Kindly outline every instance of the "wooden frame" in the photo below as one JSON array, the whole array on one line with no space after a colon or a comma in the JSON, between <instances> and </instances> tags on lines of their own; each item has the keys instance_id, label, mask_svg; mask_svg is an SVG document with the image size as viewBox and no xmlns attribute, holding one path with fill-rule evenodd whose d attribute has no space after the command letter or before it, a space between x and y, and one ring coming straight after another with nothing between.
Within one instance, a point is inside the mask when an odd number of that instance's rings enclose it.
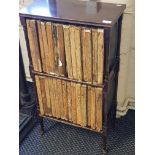
<instances>
[{"instance_id":1,"label":"wooden frame","mask_svg":"<svg viewBox=\"0 0 155 155\"><path fill-rule=\"evenodd\" d=\"M44 131L43 118L43 117L47 117L58 122L61 122L66 124L71 125L85 129L99 133L103 137L104 143L103 148L106 152L107 150L107 143L108 129L108 125L110 121L110 117L112 117L112 123L114 127L116 116L117 96L117 91L119 66L120 44L121 32L122 14L123 12L120 14L118 19L116 19L118 24L118 28L117 31L118 31L116 55L115 62L111 70L109 72L109 66L108 62L109 50L110 35L111 29L113 25L99 24L91 22L90 22L72 21L63 19L59 19L51 17L37 16L30 14L24 14L23 11L20 15L21 24L22 24L25 36L26 43L30 62L30 73L35 85L35 90L37 98L38 111L38 115L40 119L41 130ZM26 23L27 18L28 19L32 19L44 21L49 21L57 23L68 24L74 24L74 25L91 27L104 28L104 39L105 37L104 46L104 65L103 63L104 70L103 83L101 84L92 84L85 82L71 79L60 76L51 75L43 72L42 73L34 71L34 69L32 65L32 60L30 52L30 48L27 30ZM99 132L95 130L85 127L80 126L69 122L70 121L66 121L59 119L58 119L44 115L40 115L38 97L35 78L35 75L42 75L40 76L50 77L63 80L77 83L84 84L88 86L93 86L101 88L103 88L102 101L102 103L104 103L102 107L103 130ZM115 81L115 91L114 89L115 94L112 103L108 103L108 99L107 98L108 94L109 82L112 79L116 80ZM107 107L110 106L110 109Z\"/></svg>"}]
</instances>

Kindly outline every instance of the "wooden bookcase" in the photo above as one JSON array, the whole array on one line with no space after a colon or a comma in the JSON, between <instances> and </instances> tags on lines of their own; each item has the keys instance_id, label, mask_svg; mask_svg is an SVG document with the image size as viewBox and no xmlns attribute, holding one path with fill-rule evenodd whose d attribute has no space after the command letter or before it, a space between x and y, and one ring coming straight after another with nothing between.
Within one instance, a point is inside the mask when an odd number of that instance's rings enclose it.
<instances>
[{"instance_id":1,"label":"wooden bookcase","mask_svg":"<svg viewBox=\"0 0 155 155\"><path fill-rule=\"evenodd\" d=\"M20 11L20 19L24 30L26 43L30 62L30 73L35 85L35 90L37 95L38 109L38 115L40 119L41 128L43 131L43 117L47 117L60 122L93 131L101 134L104 140L104 150L106 150L106 143L108 132L108 128L110 124L114 125L116 116L117 94L117 88L119 65L119 53L121 33L121 24L123 12L125 8L125 5L119 4L112 4L89 1L91 2L64 0L52 0L48 1L42 0L36 0L30 5Z\"/></svg>"}]
</instances>

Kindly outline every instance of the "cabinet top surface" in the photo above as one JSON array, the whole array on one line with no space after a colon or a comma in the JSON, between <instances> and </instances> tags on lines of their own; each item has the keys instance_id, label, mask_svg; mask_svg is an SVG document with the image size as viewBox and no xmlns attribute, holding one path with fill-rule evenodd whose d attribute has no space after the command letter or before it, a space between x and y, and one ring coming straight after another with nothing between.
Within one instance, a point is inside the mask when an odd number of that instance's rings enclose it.
<instances>
[{"instance_id":1,"label":"cabinet top surface","mask_svg":"<svg viewBox=\"0 0 155 155\"><path fill-rule=\"evenodd\" d=\"M40 18L41 19L42 17L50 19L67 21L76 22L90 23L98 25L110 27L116 22L123 12L126 6L123 4L116 4L90 1L70 0L34 0L33 3L26 7L20 10L20 16Z\"/></svg>"}]
</instances>

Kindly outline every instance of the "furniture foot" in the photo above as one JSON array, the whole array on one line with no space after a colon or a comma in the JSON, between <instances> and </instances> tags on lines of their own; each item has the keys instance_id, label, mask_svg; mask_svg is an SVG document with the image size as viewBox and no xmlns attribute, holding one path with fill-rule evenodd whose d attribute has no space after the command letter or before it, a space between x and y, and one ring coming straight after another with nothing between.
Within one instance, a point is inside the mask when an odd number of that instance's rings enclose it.
<instances>
[{"instance_id":1,"label":"furniture foot","mask_svg":"<svg viewBox=\"0 0 155 155\"><path fill-rule=\"evenodd\" d=\"M107 141L107 136L106 136L102 134L103 144L103 155L107 155L108 154Z\"/></svg>"}]
</instances>

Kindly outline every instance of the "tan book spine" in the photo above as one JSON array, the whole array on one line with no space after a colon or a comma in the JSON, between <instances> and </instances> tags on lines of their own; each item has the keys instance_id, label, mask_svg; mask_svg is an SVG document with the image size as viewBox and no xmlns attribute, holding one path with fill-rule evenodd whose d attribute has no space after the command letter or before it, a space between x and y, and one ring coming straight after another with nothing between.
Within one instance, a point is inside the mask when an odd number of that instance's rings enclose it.
<instances>
[{"instance_id":1,"label":"tan book spine","mask_svg":"<svg viewBox=\"0 0 155 155\"><path fill-rule=\"evenodd\" d=\"M69 82L67 82L67 97L68 111L68 115L69 121L72 121L72 97L71 93L72 95L71 83Z\"/></svg>"},{"instance_id":2,"label":"tan book spine","mask_svg":"<svg viewBox=\"0 0 155 155\"><path fill-rule=\"evenodd\" d=\"M50 23L52 22L47 22L46 25L47 36L48 48L48 59L49 65L48 63L49 73L54 73L55 66L55 62L54 49L54 43L52 34L53 28L52 24Z\"/></svg>"},{"instance_id":3,"label":"tan book spine","mask_svg":"<svg viewBox=\"0 0 155 155\"><path fill-rule=\"evenodd\" d=\"M63 105L63 115L65 120L68 120L68 110L67 97L67 85L66 87L67 83L67 82L62 80L62 91Z\"/></svg>"},{"instance_id":4,"label":"tan book spine","mask_svg":"<svg viewBox=\"0 0 155 155\"><path fill-rule=\"evenodd\" d=\"M77 124L81 125L81 84L76 84L76 103L77 117Z\"/></svg>"},{"instance_id":5,"label":"tan book spine","mask_svg":"<svg viewBox=\"0 0 155 155\"><path fill-rule=\"evenodd\" d=\"M92 29L92 55L93 69L93 84L97 84L98 80L98 30L96 29Z\"/></svg>"},{"instance_id":6,"label":"tan book spine","mask_svg":"<svg viewBox=\"0 0 155 155\"><path fill-rule=\"evenodd\" d=\"M102 29L98 29L98 84L102 84L103 80L103 79L104 70L103 72L104 67L103 69L104 59L104 30Z\"/></svg>"},{"instance_id":7,"label":"tan book spine","mask_svg":"<svg viewBox=\"0 0 155 155\"><path fill-rule=\"evenodd\" d=\"M55 67L55 74L59 74L58 66L59 64L59 54L58 49L59 51L58 44L57 31L57 24L52 24L53 26L53 34L54 48L54 53Z\"/></svg>"},{"instance_id":8,"label":"tan book spine","mask_svg":"<svg viewBox=\"0 0 155 155\"><path fill-rule=\"evenodd\" d=\"M73 78L73 71L72 66L71 51L70 37L70 33L69 28L71 26L63 25L64 37L65 47L66 61L68 76L69 78Z\"/></svg>"},{"instance_id":9,"label":"tan book spine","mask_svg":"<svg viewBox=\"0 0 155 155\"><path fill-rule=\"evenodd\" d=\"M70 28L70 37L71 51L72 66L73 72L73 78L76 79L77 79L76 64L76 51L75 47L76 49L75 44L75 27L74 26L70 26L69 30Z\"/></svg>"},{"instance_id":10,"label":"tan book spine","mask_svg":"<svg viewBox=\"0 0 155 155\"><path fill-rule=\"evenodd\" d=\"M47 106L48 112L47 110L48 115L51 115L51 107L50 98L49 85L49 81L47 77L45 80L44 78L45 86L45 90L46 96Z\"/></svg>"},{"instance_id":11,"label":"tan book spine","mask_svg":"<svg viewBox=\"0 0 155 155\"><path fill-rule=\"evenodd\" d=\"M44 110L45 115L48 115L47 100L46 96L45 83L45 78L41 76L39 76L40 85L41 91L42 100L43 104Z\"/></svg>"},{"instance_id":12,"label":"tan book spine","mask_svg":"<svg viewBox=\"0 0 155 155\"><path fill-rule=\"evenodd\" d=\"M61 75L65 75L66 71L65 73L65 53L64 42L63 27L61 24L58 24L57 27L57 33L58 45L58 49L59 57L58 64L59 74Z\"/></svg>"},{"instance_id":13,"label":"tan book spine","mask_svg":"<svg viewBox=\"0 0 155 155\"><path fill-rule=\"evenodd\" d=\"M83 77L84 81L86 81L92 83L92 55L91 40L91 30L86 28L83 28L82 33L82 53L83 69Z\"/></svg>"},{"instance_id":14,"label":"tan book spine","mask_svg":"<svg viewBox=\"0 0 155 155\"><path fill-rule=\"evenodd\" d=\"M48 44L47 37L46 26L44 22L41 22L42 37L43 41L43 45L45 58L45 72L49 73L49 69L50 71L49 67L48 63L49 65L48 58L49 60L48 56L48 52L49 54L48 49Z\"/></svg>"},{"instance_id":15,"label":"tan book spine","mask_svg":"<svg viewBox=\"0 0 155 155\"><path fill-rule=\"evenodd\" d=\"M56 110L57 96L56 98L57 93L56 95L57 91L56 90L57 88L56 79L53 78L52 81L53 79L53 87L52 85L53 90L52 88L53 92L52 90L53 96L53 103L52 101L53 104L52 113L54 117L57 117Z\"/></svg>"},{"instance_id":16,"label":"tan book spine","mask_svg":"<svg viewBox=\"0 0 155 155\"><path fill-rule=\"evenodd\" d=\"M81 28L79 27L75 27L75 45L76 59L76 68L77 78L78 80L82 80L82 66L81 51L81 38L80 40L81 35L80 37L81 32Z\"/></svg>"},{"instance_id":17,"label":"tan book spine","mask_svg":"<svg viewBox=\"0 0 155 155\"><path fill-rule=\"evenodd\" d=\"M83 85L81 87L81 124L83 127L87 126L87 110L86 107L87 109L86 104L86 87L87 86Z\"/></svg>"},{"instance_id":18,"label":"tan book spine","mask_svg":"<svg viewBox=\"0 0 155 155\"><path fill-rule=\"evenodd\" d=\"M77 108L76 103L76 84L75 83L71 83L71 87L72 101L72 119L73 123L75 123L76 125L77 121L77 113L76 106Z\"/></svg>"},{"instance_id":19,"label":"tan book spine","mask_svg":"<svg viewBox=\"0 0 155 155\"><path fill-rule=\"evenodd\" d=\"M101 131L102 129L102 88L96 88L96 129L97 131Z\"/></svg>"},{"instance_id":20,"label":"tan book spine","mask_svg":"<svg viewBox=\"0 0 155 155\"><path fill-rule=\"evenodd\" d=\"M39 104L40 114L43 115L44 115L44 111L42 97L41 90L39 78L38 76L35 76L36 85L38 97Z\"/></svg>"},{"instance_id":21,"label":"tan book spine","mask_svg":"<svg viewBox=\"0 0 155 155\"><path fill-rule=\"evenodd\" d=\"M96 99L95 93L95 89L93 86L91 89L91 128L94 129L95 129L96 125L95 127L96 123L95 117L96 115L96 111L95 104L96 102L95 97Z\"/></svg>"},{"instance_id":22,"label":"tan book spine","mask_svg":"<svg viewBox=\"0 0 155 155\"><path fill-rule=\"evenodd\" d=\"M40 59L40 54L38 41L36 28L35 21L36 20L28 20L25 22L27 22L28 38L29 40L30 50L32 61L33 66L34 70L41 72L42 72L41 60Z\"/></svg>"},{"instance_id":23,"label":"tan book spine","mask_svg":"<svg viewBox=\"0 0 155 155\"><path fill-rule=\"evenodd\" d=\"M62 93L62 85L61 80L57 79L57 98L58 96L57 101L58 99L57 103L57 107L56 105L57 111L57 117L59 118L63 117L61 115L63 102Z\"/></svg>"},{"instance_id":24,"label":"tan book spine","mask_svg":"<svg viewBox=\"0 0 155 155\"><path fill-rule=\"evenodd\" d=\"M53 95L54 97L53 92L53 79L51 78L48 79L49 89L50 103L50 108L51 106L50 111L51 116L53 116L53 111L54 103L53 105L54 99Z\"/></svg>"},{"instance_id":25,"label":"tan book spine","mask_svg":"<svg viewBox=\"0 0 155 155\"><path fill-rule=\"evenodd\" d=\"M88 86L87 93L87 123L90 128L91 126L91 86Z\"/></svg>"},{"instance_id":26,"label":"tan book spine","mask_svg":"<svg viewBox=\"0 0 155 155\"><path fill-rule=\"evenodd\" d=\"M41 22L39 21L37 21L38 34L39 40L40 52L41 56L42 68L45 73L46 70L45 57L44 49L43 44L42 32L41 27Z\"/></svg>"},{"instance_id":27,"label":"tan book spine","mask_svg":"<svg viewBox=\"0 0 155 155\"><path fill-rule=\"evenodd\" d=\"M53 80L55 81L55 94L54 92L55 98L55 117L58 118L59 118L59 111L58 113L59 107L58 105L59 103L58 104L59 100L58 96L59 98L58 93L59 95L58 88L57 79Z\"/></svg>"}]
</instances>

